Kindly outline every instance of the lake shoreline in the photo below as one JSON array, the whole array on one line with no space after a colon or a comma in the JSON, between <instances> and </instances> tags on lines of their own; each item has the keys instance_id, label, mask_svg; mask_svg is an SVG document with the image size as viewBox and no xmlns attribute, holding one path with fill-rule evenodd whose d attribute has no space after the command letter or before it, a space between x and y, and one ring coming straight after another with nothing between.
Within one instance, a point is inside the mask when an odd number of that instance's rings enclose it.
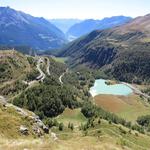
<instances>
[{"instance_id":1,"label":"lake shoreline","mask_svg":"<svg viewBox=\"0 0 150 150\"><path fill-rule=\"evenodd\" d=\"M94 97L100 94L115 95L126 96L130 94L134 93L133 89L130 87L120 82L119 82L115 84L106 84L111 81L110 80L99 79L95 80L94 85L94 86L91 87L89 92L91 92L89 93L93 96L91 97Z\"/></svg>"}]
</instances>

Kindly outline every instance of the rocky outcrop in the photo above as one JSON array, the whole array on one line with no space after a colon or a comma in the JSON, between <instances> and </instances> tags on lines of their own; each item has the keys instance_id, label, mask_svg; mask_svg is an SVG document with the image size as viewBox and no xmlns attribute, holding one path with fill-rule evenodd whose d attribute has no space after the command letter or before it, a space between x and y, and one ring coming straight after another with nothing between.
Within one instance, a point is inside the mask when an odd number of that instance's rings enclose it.
<instances>
[{"instance_id":1,"label":"rocky outcrop","mask_svg":"<svg viewBox=\"0 0 150 150\"><path fill-rule=\"evenodd\" d=\"M32 129L34 133L38 136L42 136L44 133L48 134L49 132L49 128L47 127L46 126L40 119L39 116L38 116L32 112L18 107L12 104L8 103L5 100L5 105L2 104L4 103L0 101L0 105L1 103L5 108L5 109L9 108L13 108L18 114L27 119L31 121ZM27 135L29 134L29 130L28 129L25 125L21 125L19 128L19 132L23 134L23 135Z\"/></svg>"},{"instance_id":2,"label":"rocky outcrop","mask_svg":"<svg viewBox=\"0 0 150 150\"><path fill-rule=\"evenodd\" d=\"M46 132L48 135L49 132L49 128L47 127L46 126L39 118L39 116L38 116L33 113L34 115L33 116L29 116L29 118L31 118L37 126L39 128L43 130L45 134Z\"/></svg>"},{"instance_id":3,"label":"rocky outcrop","mask_svg":"<svg viewBox=\"0 0 150 150\"><path fill-rule=\"evenodd\" d=\"M19 129L20 132L24 135L28 135L29 133L29 132L28 128L22 125L21 125Z\"/></svg>"},{"instance_id":4,"label":"rocky outcrop","mask_svg":"<svg viewBox=\"0 0 150 150\"><path fill-rule=\"evenodd\" d=\"M7 101L6 100L3 96L0 96L0 102L2 105L6 105Z\"/></svg>"},{"instance_id":5,"label":"rocky outcrop","mask_svg":"<svg viewBox=\"0 0 150 150\"><path fill-rule=\"evenodd\" d=\"M58 140L58 138L54 132L51 132L51 137L54 141Z\"/></svg>"}]
</instances>

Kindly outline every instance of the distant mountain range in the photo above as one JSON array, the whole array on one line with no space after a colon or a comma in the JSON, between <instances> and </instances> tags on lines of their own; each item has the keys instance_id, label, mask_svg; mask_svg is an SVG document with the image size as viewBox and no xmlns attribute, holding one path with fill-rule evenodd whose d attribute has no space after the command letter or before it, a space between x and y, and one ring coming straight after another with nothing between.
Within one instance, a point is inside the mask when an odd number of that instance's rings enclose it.
<instances>
[{"instance_id":1,"label":"distant mountain range","mask_svg":"<svg viewBox=\"0 0 150 150\"><path fill-rule=\"evenodd\" d=\"M105 18L101 20L95 20L91 19L85 20L81 22L75 24L71 27L70 28L67 32L67 36L70 37L70 36L76 38L77 38L89 33L94 30L101 30L110 28L121 25L128 22L132 19L131 17L121 16L113 16L115 17Z\"/></svg>"},{"instance_id":2,"label":"distant mountain range","mask_svg":"<svg viewBox=\"0 0 150 150\"><path fill-rule=\"evenodd\" d=\"M45 49L43 50L58 48L63 45L66 41L65 36L61 30L60 30L48 21L43 18L38 18L24 13L20 11L17 11L8 7L0 7L0 45L15 46L21 45L30 46L35 49Z\"/></svg>"},{"instance_id":3,"label":"distant mountain range","mask_svg":"<svg viewBox=\"0 0 150 150\"><path fill-rule=\"evenodd\" d=\"M68 42L68 40L71 41L77 38L94 30L99 29L103 29L110 28L123 24L127 22L132 19L130 17L118 16L117 17L105 18L101 20L91 20L93 19L82 21L78 19L57 19L47 20L43 18L34 17L30 15L23 12L14 10L9 7L0 7L0 19L1 17L0 24L0 46L26 46L39 50L46 50L57 49L59 48Z\"/></svg>"},{"instance_id":4,"label":"distant mountain range","mask_svg":"<svg viewBox=\"0 0 150 150\"><path fill-rule=\"evenodd\" d=\"M61 56L69 56L71 57L70 61L71 65L78 65L83 64L93 68L102 68L105 72L119 80L131 82L131 81L135 82L148 81L150 82L150 25L150 14L142 17L138 17L127 23L121 26L115 27L111 29L105 30L96 30L85 36L80 38L64 47L61 53Z\"/></svg>"},{"instance_id":5,"label":"distant mountain range","mask_svg":"<svg viewBox=\"0 0 150 150\"><path fill-rule=\"evenodd\" d=\"M83 20L75 19L50 19L49 21L62 31L65 33L69 30L70 27L77 23L81 22Z\"/></svg>"}]
</instances>

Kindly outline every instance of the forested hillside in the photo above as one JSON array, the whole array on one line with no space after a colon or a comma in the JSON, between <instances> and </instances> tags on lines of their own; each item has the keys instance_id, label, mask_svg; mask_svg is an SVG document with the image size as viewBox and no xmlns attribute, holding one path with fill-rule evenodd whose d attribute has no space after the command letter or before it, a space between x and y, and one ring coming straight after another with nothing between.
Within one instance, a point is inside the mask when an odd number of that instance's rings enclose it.
<instances>
[{"instance_id":1,"label":"forested hillside","mask_svg":"<svg viewBox=\"0 0 150 150\"><path fill-rule=\"evenodd\" d=\"M149 146L149 127L146 121L149 121L149 115L140 116L133 121L128 121L125 117L121 117L117 114L109 112L93 102L93 99L89 92L90 87L93 86L95 79L100 78L112 78L108 76L101 70L90 69L84 66L78 66L74 68L67 68L65 61L68 58L58 58L46 56L37 56L35 57L22 54L13 50L2 51L0 51L1 63L0 68L1 72L1 76L0 80L1 84L0 89L1 89L0 96L0 121L1 119L0 129L3 133L0 135L1 143L0 148L9 149L6 144L6 140L10 142L13 141L12 147L24 147L36 149L37 146L42 148L45 147L49 148L50 146L54 149L61 149L67 142L71 143L67 146L73 149L72 144L76 145L75 148L84 147L84 142L75 144L73 139L79 139L83 142L85 138L90 141L85 145L87 146L92 145L93 149L96 146L101 147L105 146L105 149L111 149L110 144L115 148L125 149L125 147L139 149L143 146L147 150ZM41 118L45 125L39 120ZM43 140L39 139L42 135ZM93 145L94 141L98 144ZM148 108L148 102L145 102ZM6 128L6 123L7 125L10 128ZM144 102L142 98L139 100ZM98 139L102 139L97 143ZM58 140L62 144L58 144ZM19 141L20 145L16 145ZM31 143L31 140L36 143ZM135 140L131 142L132 138Z\"/></svg>"},{"instance_id":2,"label":"forested hillside","mask_svg":"<svg viewBox=\"0 0 150 150\"><path fill-rule=\"evenodd\" d=\"M109 30L97 31L92 32L86 36L79 39L69 44L62 50L61 56L71 56L70 64L74 66L77 65L84 64L92 68L103 68L105 71L107 73L119 80L131 82L134 81L134 82L149 81L150 65L150 42L149 40L150 36L149 23L150 15L145 15L147 16L139 17L130 22L126 24Z\"/></svg>"}]
</instances>

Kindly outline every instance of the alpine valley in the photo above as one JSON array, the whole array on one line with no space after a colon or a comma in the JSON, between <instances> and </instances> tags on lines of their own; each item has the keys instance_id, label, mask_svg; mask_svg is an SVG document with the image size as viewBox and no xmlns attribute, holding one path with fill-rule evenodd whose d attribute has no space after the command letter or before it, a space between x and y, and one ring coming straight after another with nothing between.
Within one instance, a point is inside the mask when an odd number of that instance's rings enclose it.
<instances>
[{"instance_id":1,"label":"alpine valley","mask_svg":"<svg viewBox=\"0 0 150 150\"><path fill-rule=\"evenodd\" d=\"M150 14L132 19L132 17L118 16L96 20L92 19L88 20L72 19L47 19L31 16L21 11L17 11L9 7L0 7L0 150L150 150ZM69 42L68 35L78 39Z\"/></svg>"},{"instance_id":2,"label":"alpine valley","mask_svg":"<svg viewBox=\"0 0 150 150\"><path fill-rule=\"evenodd\" d=\"M92 68L101 68L110 75L114 77L118 80L132 82L140 82L145 81L145 82L149 81L150 67L150 50L149 52L150 46L150 14L146 15L147 16L138 17L127 23L121 26L116 27L112 29L104 30L98 30L94 31L87 35L80 38L64 47L62 51L61 56L70 56L71 58L70 64L75 65L84 64Z\"/></svg>"}]
</instances>

